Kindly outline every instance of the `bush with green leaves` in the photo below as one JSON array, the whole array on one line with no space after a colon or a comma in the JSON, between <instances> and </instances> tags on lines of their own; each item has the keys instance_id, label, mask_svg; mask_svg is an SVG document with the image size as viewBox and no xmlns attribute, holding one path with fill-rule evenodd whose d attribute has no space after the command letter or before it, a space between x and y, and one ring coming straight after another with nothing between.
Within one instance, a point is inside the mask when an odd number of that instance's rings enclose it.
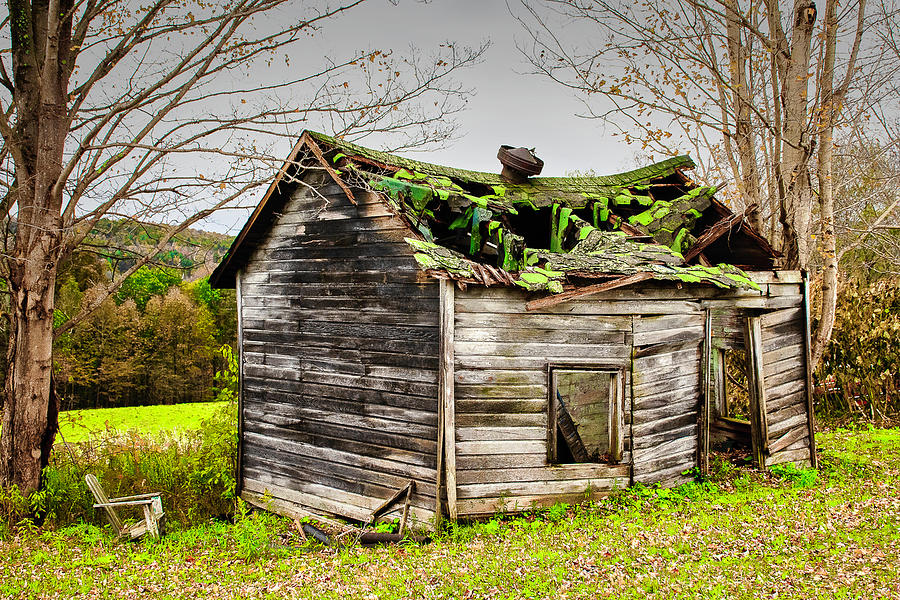
<instances>
[{"instance_id":1,"label":"bush with green leaves","mask_svg":"<svg viewBox=\"0 0 900 600\"><path fill-rule=\"evenodd\" d=\"M216 395L215 400L236 403L238 398L239 369L237 356L230 345L225 344L220 347L219 352L222 356L224 360L224 368L216 373L214 377Z\"/></svg>"},{"instance_id":2,"label":"bush with green leaves","mask_svg":"<svg viewBox=\"0 0 900 600\"><path fill-rule=\"evenodd\" d=\"M225 406L204 422L199 430L146 436L133 431L123 433L111 430L89 442L57 445L43 474L43 489L25 498L16 489L0 490L0 521L7 529L30 521L60 525L80 521L99 524L103 523L103 515L92 507L94 501L85 484L84 475L93 472L111 497L153 492L162 492L164 509L171 521L187 526L215 517L226 518L234 514L236 498L235 466L237 447L237 418L236 403Z\"/></svg>"},{"instance_id":3,"label":"bush with green leaves","mask_svg":"<svg viewBox=\"0 0 900 600\"><path fill-rule=\"evenodd\" d=\"M883 279L871 284L851 282L843 285L839 295L833 334L816 374L817 386L817 410L825 416L847 416L869 420L882 419L900 413L900 281Z\"/></svg>"}]
</instances>

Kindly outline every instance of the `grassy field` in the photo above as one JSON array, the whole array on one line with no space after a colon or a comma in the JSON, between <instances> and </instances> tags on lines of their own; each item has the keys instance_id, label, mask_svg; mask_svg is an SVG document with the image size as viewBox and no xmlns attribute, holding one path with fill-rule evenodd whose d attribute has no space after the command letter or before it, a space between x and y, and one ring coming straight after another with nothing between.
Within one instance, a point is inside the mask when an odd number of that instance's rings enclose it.
<instances>
[{"instance_id":1,"label":"grassy field","mask_svg":"<svg viewBox=\"0 0 900 600\"><path fill-rule=\"evenodd\" d=\"M355 546L324 548L306 543L290 522L262 512L243 511L232 524L212 520L199 527L172 531L160 542L123 543L113 540L107 530L80 524L57 531L19 529L0 535L0 598L22 598L542 598L899 598L900 590L900 430L820 433L821 471L781 469L768 477L718 461L712 480L671 490L632 489L590 506L562 507L511 519L500 515L486 522L452 528L429 544L368 549Z\"/></svg>"},{"instance_id":2,"label":"grassy field","mask_svg":"<svg viewBox=\"0 0 900 600\"><path fill-rule=\"evenodd\" d=\"M199 428L201 421L210 417L215 410L225 404L219 402L167 405L75 410L62 412L59 419L61 436L68 442L79 442L86 441L109 429L122 432L133 430L141 434L153 434L164 431L175 431Z\"/></svg>"}]
</instances>

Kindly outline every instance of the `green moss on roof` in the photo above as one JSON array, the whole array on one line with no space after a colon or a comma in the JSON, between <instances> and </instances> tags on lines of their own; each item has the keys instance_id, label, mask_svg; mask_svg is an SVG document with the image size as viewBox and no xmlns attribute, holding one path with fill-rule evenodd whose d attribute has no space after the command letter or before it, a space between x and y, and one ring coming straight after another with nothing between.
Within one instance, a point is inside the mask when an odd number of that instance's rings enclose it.
<instances>
[{"instance_id":1,"label":"green moss on roof","mask_svg":"<svg viewBox=\"0 0 900 600\"><path fill-rule=\"evenodd\" d=\"M702 212L711 206L711 199L717 188L713 187L698 187L671 201L657 200L644 211L635 214L628 218L630 223L654 238L657 242L667 245L680 252L685 248L683 243L697 219L702 216Z\"/></svg>"},{"instance_id":2,"label":"green moss on roof","mask_svg":"<svg viewBox=\"0 0 900 600\"><path fill-rule=\"evenodd\" d=\"M432 242L423 241L410 238L404 240L414 249L414 256L420 268L424 270L442 270L452 275L464 278L472 278L476 275L471 262L465 256L459 253Z\"/></svg>"},{"instance_id":3,"label":"green moss on roof","mask_svg":"<svg viewBox=\"0 0 900 600\"><path fill-rule=\"evenodd\" d=\"M513 205L519 202L536 206L548 206L554 202L574 208L582 208L592 203L591 196L617 196L622 189L674 174L676 170L694 168L695 164L689 156L678 156L648 166L618 174L592 177L534 177L521 184L510 183L496 173L488 173L454 168L418 161L371 149L316 132L306 131L312 138L349 156L358 156L389 166L429 175L450 178L459 182L501 187L503 191L493 190L496 196L505 198Z\"/></svg>"},{"instance_id":4,"label":"green moss on roof","mask_svg":"<svg viewBox=\"0 0 900 600\"><path fill-rule=\"evenodd\" d=\"M619 233L598 231L599 235L590 252L584 252L577 249L567 253L533 250L528 251L528 266L517 272L507 272L507 276L517 285L531 291L547 291L559 294L570 276L590 277L599 275L624 276L645 272L653 274L655 279L673 281L710 284L722 288L761 289L741 269L730 265L711 267L684 265L681 255L664 246L634 242ZM425 270L442 270L463 279L477 281L476 268L468 257L437 244L411 239L407 239L421 268Z\"/></svg>"},{"instance_id":5,"label":"green moss on roof","mask_svg":"<svg viewBox=\"0 0 900 600\"><path fill-rule=\"evenodd\" d=\"M729 265L710 267L684 265L682 253L696 240L689 229L709 206L716 188L698 187L671 201L653 200L649 183L695 165L686 155L625 173L601 177L561 177L531 178L523 183L511 183L494 174L444 167L387 154L313 132L307 133L341 157L359 157L383 165L388 172L376 173L347 161L341 167L365 178L371 188L379 192L425 239L406 239L421 269L472 282L513 284L531 291L562 292L570 277L615 277L650 272L655 279L709 284L725 288L741 287L759 289L741 270ZM515 215L548 219L547 250L526 247L524 238L508 228ZM655 243L643 243L630 239L618 229L623 219L613 211L623 206L634 213L628 221L653 238ZM453 239L456 250L435 242L432 228L447 240ZM576 209L587 209L591 224L574 213ZM488 254L494 257L495 267L483 262ZM548 208L539 214L537 208Z\"/></svg>"}]
</instances>

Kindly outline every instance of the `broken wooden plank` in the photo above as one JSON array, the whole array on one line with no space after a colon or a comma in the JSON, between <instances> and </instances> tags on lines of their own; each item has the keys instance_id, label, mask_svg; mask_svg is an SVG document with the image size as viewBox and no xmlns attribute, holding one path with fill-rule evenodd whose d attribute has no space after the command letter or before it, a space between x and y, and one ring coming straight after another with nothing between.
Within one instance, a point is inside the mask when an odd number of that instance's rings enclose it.
<instances>
[{"instance_id":1,"label":"broken wooden plank","mask_svg":"<svg viewBox=\"0 0 900 600\"><path fill-rule=\"evenodd\" d=\"M702 382L700 395L701 401L700 420L698 446L698 459L700 471L703 476L708 475L710 422L710 397L711 375L710 368L712 347L711 343L712 325L712 317L708 308L705 315L704 334L704 341L702 349L702 360L700 369Z\"/></svg>"},{"instance_id":2,"label":"broken wooden plank","mask_svg":"<svg viewBox=\"0 0 900 600\"><path fill-rule=\"evenodd\" d=\"M588 286L531 301L526 304L526 310L530 311L548 308L576 298L580 298L596 294L648 280L653 278L653 273L641 272L602 283Z\"/></svg>"},{"instance_id":3,"label":"broken wooden plank","mask_svg":"<svg viewBox=\"0 0 900 600\"><path fill-rule=\"evenodd\" d=\"M415 481L410 479L406 486L397 491L397 492L372 511L369 521L369 523L374 523L376 519L388 509L405 496L406 500L407 510L408 511L409 500L415 488Z\"/></svg>"},{"instance_id":4,"label":"broken wooden plank","mask_svg":"<svg viewBox=\"0 0 900 600\"><path fill-rule=\"evenodd\" d=\"M764 376L761 326L760 317L756 316L747 317L746 344L748 349L747 358L749 364L748 383L750 394L751 435L753 442L753 455L757 468L765 469L765 460L769 453L769 447L766 404L767 390L764 384Z\"/></svg>"},{"instance_id":5,"label":"broken wooden plank","mask_svg":"<svg viewBox=\"0 0 900 600\"><path fill-rule=\"evenodd\" d=\"M809 457L810 463L813 468L817 468L817 457L815 437L815 416L813 402L813 372L811 338L811 333L809 301L809 281L806 271L802 271L803 298L805 346L806 370L806 395L809 441Z\"/></svg>"},{"instance_id":6,"label":"broken wooden plank","mask_svg":"<svg viewBox=\"0 0 900 600\"><path fill-rule=\"evenodd\" d=\"M718 221L704 232L684 255L684 262L687 263L700 254L709 246L724 235L729 232L744 219L742 214L733 214Z\"/></svg>"},{"instance_id":7,"label":"broken wooden plank","mask_svg":"<svg viewBox=\"0 0 900 600\"><path fill-rule=\"evenodd\" d=\"M446 486L448 512L451 519L457 519L456 496L456 449L455 420L456 416L454 375L455 349L454 329L455 325L455 289L452 281L440 280L439 287L440 324L439 329L441 334L439 358L439 384L438 388L439 398L440 423L439 427L440 437L438 449L438 478L437 511L440 515L440 484L442 479Z\"/></svg>"},{"instance_id":8,"label":"broken wooden plank","mask_svg":"<svg viewBox=\"0 0 900 600\"><path fill-rule=\"evenodd\" d=\"M582 463L589 462L590 458L574 423L558 391L556 393L557 404L556 407L556 419L558 428L567 444L572 455L576 462Z\"/></svg>"},{"instance_id":9,"label":"broken wooden plank","mask_svg":"<svg viewBox=\"0 0 900 600\"><path fill-rule=\"evenodd\" d=\"M349 201L355 205L357 202L351 190L343 181L335 170L333 169L325 158L321 149L313 138L305 132L303 136L307 145L329 175L342 190L346 195Z\"/></svg>"}]
</instances>

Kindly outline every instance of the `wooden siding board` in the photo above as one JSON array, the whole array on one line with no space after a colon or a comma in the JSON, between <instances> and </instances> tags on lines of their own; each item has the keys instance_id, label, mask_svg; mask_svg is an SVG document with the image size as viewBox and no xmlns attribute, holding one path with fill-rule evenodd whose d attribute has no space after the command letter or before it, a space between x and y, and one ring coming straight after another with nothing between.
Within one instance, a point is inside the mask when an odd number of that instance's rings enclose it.
<instances>
[{"instance_id":1,"label":"wooden siding board","mask_svg":"<svg viewBox=\"0 0 900 600\"><path fill-rule=\"evenodd\" d=\"M768 455L765 459L766 467L788 461L795 462L799 459L811 460L810 419L808 404L808 388L807 343L805 327L805 307L801 305L764 314L759 319L762 335L762 363L767 400L766 411L769 439ZM799 456L805 446L807 452L805 457ZM791 289L785 293L794 293Z\"/></svg>"},{"instance_id":2,"label":"wooden siding board","mask_svg":"<svg viewBox=\"0 0 900 600\"><path fill-rule=\"evenodd\" d=\"M283 505L296 504L358 519L414 477L418 483L414 501L416 514L426 519L434 514L436 490L438 332L438 283L423 278L404 239L409 230L379 202L366 201L354 208L336 186L324 187L327 198L312 198L301 190L288 200L271 230L261 240L249 260L241 287L245 324L241 346L248 359L242 381L247 420L241 441L249 453L245 458L253 470L243 473L248 493L268 485L278 490Z\"/></svg>"},{"instance_id":3,"label":"wooden siding board","mask_svg":"<svg viewBox=\"0 0 900 600\"><path fill-rule=\"evenodd\" d=\"M403 411L392 412L388 417L382 416L379 405L363 405L350 410L340 410L334 407L331 402L319 403L318 407L298 407L290 411L277 412L270 409L272 404L267 404L259 409L248 403L247 414L263 422L283 427L292 427L301 422L336 425L364 430L372 430L385 434L406 435L414 439L432 440L436 434L437 423L425 424L417 422ZM415 414L416 421L421 415Z\"/></svg>"},{"instance_id":4,"label":"wooden siding board","mask_svg":"<svg viewBox=\"0 0 900 600\"><path fill-rule=\"evenodd\" d=\"M436 413L435 399L408 394L358 388L322 385L305 382L302 388L292 381L289 390L281 390L273 385L269 386L265 380L255 380L247 386L255 391L254 399L261 402L274 402L291 403L294 398L307 396L311 398L332 399L363 404L368 403L420 411L424 413Z\"/></svg>"},{"instance_id":5,"label":"wooden siding board","mask_svg":"<svg viewBox=\"0 0 900 600\"><path fill-rule=\"evenodd\" d=\"M358 448L340 449L318 444L312 442L287 439L282 436L276 436L265 433L247 432L246 437L247 444L253 444L262 449L270 448L294 455L307 457L337 464L347 464L391 475L404 476L418 480L427 481L434 473L433 468L419 464L414 464L397 460L390 456L372 456L359 451Z\"/></svg>"},{"instance_id":6,"label":"wooden siding board","mask_svg":"<svg viewBox=\"0 0 900 600\"><path fill-rule=\"evenodd\" d=\"M558 500L583 491L593 482L595 488L625 487L630 477L630 466L597 464L549 465L547 459L548 364L576 368L620 369L629 363L632 335L631 316L610 310L609 304L588 299L571 302L545 310L524 314L526 295L517 290L471 288L455 294L455 345L457 432L456 443L460 516L475 516L485 506L514 505L529 506L533 498L555 495ZM626 390L626 407L630 407L630 376ZM632 440L626 439L624 446L630 449ZM501 500L490 496L511 496Z\"/></svg>"},{"instance_id":7,"label":"wooden siding board","mask_svg":"<svg viewBox=\"0 0 900 600\"><path fill-rule=\"evenodd\" d=\"M459 502L460 515L464 514L470 517L486 517L494 515L499 512L508 513L520 512L534 509L550 507L561 502L574 504L602 497L617 489L622 489L623 485L619 484L618 480L613 480L603 489L593 488L589 494L586 490L579 493L564 494L556 493L547 493L538 495L524 496L515 495L490 498L467 499Z\"/></svg>"},{"instance_id":8,"label":"wooden siding board","mask_svg":"<svg viewBox=\"0 0 900 600\"><path fill-rule=\"evenodd\" d=\"M672 389L694 388L698 384L700 372L698 367L693 369L688 365L681 365L678 370L666 377L641 377L639 383L635 376L633 386L636 408L638 404L645 404L647 408L652 408L666 397Z\"/></svg>"},{"instance_id":9,"label":"wooden siding board","mask_svg":"<svg viewBox=\"0 0 900 600\"><path fill-rule=\"evenodd\" d=\"M399 456L405 456L410 463L426 465L434 465L433 454L436 448L436 440L428 440L397 433L339 425L317 421L299 420L284 421L274 418L262 419L253 414L252 420L248 414L245 419L245 430L269 435L273 437L280 436L287 440L306 441L314 440L333 448L348 448L353 447L360 453L372 456L382 456L389 455L396 450Z\"/></svg>"},{"instance_id":10,"label":"wooden siding board","mask_svg":"<svg viewBox=\"0 0 900 600\"><path fill-rule=\"evenodd\" d=\"M426 426L432 429L437 427L437 415L432 411L393 406L380 402L372 402L370 397L363 401L349 401L321 395L296 395L268 393L264 392L259 396L248 400L247 407L258 411L278 415L284 418L310 418L321 413L326 414L329 419L339 418L343 415L347 415L351 418L369 418L410 424L414 427L419 426Z\"/></svg>"},{"instance_id":11,"label":"wooden siding board","mask_svg":"<svg viewBox=\"0 0 900 600\"><path fill-rule=\"evenodd\" d=\"M458 472L470 470L513 469L526 467L541 468L548 468L546 452L542 449L540 453L528 454L499 454L477 455L466 455L457 457L457 468Z\"/></svg>"},{"instance_id":12,"label":"wooden siding board","mask_svg":"<svg viewBox=\"0 0 900 600\"><path fill-rule=\"evenodd\" d=\"M411 478L416 480L416 495L426 497L425 501L420 500L415 503L421 506L430 507L435 494L434 481L429 478L416 479L410 475L397 475L384 470L374 470L343 462L339 463L303 454L300 455L276 450L270 445L259 447L249 443L248 470L262 472L270 472L294 479L298 482L318 484L379 498L389 497L394 491L405 486Z\"/></svg>"},{"instance_id":13,"label":"wooden siding board","mask_svg":"<svg viewBox=\"0 0 900 600\"><path fill-rule=\"evenodd\" d=\"M675 317L634 317L636 347L632 365L634 392L633 397L634 407L631 431L633 446L633 481L643 483L666 482L672 478L672 469L686 470L697 465L701 391L701 358L706 329L706 316L705 312ZM638 340L651 343L643 348L638 347Z\"/></svg>"},{"instance_id":14,"label":"wooden siding board","mask_svg":"<svg viewBox=\"0 0 900 600\"><path fill-rule=\"evenodd\" d=\"M547 495L587 494L589 489L608 491L614 489L621 489L627 486L628 480L627 476L618 478L598 478L532 481L520 482L507 482L459 485L459 496L460 500L497 496L518 497L542 494Z\"/></svg>"},{"instance_id":15,"label":"wooden siding board","mask_svg":"<svg viewBox=\"0 0 900 600\"><path fill-rule=\"evenodd\" d=\"M484 427L458 427L456 430L456 439L458 442L481 441L498 440L496 439L509 440L546 440L546 427L518 427L486 426Z\"/></svg>"},{"instance_id":16,"label":"wooden siding board","mask_svg":"<svg viewBox=\"0 0 900 600\"><path fill-rule=\"evenodd\" d=\"M289 514L291 505L308 508L314 512L322 512L328 515L343 516L362 521L367 520L372 511L380 505L384 499L374 498L320 485L308 484L297 486L288 478L266 473L250 473L245 479L245 491L243 497L258 506L268 509L273 507ZM434 512L414 505L410 512L414 523L426 524L433 517Z\"/></svg>"},{"instance_id":17,"label":"wooden siding board","mask_svg":"<svg viewBox=\"0 0 900 600\"><path fill-rule=\"evenodd\" d=\"M623 478L628 479L630 475L630 465L626 464L609 465L605 464L576 464L572 465L558 465L547 467L523 467L504 469L477 469L459 470L458 475L458 484L490 483L581 480L594 479Z\"/></svg>"}]
</instances>

